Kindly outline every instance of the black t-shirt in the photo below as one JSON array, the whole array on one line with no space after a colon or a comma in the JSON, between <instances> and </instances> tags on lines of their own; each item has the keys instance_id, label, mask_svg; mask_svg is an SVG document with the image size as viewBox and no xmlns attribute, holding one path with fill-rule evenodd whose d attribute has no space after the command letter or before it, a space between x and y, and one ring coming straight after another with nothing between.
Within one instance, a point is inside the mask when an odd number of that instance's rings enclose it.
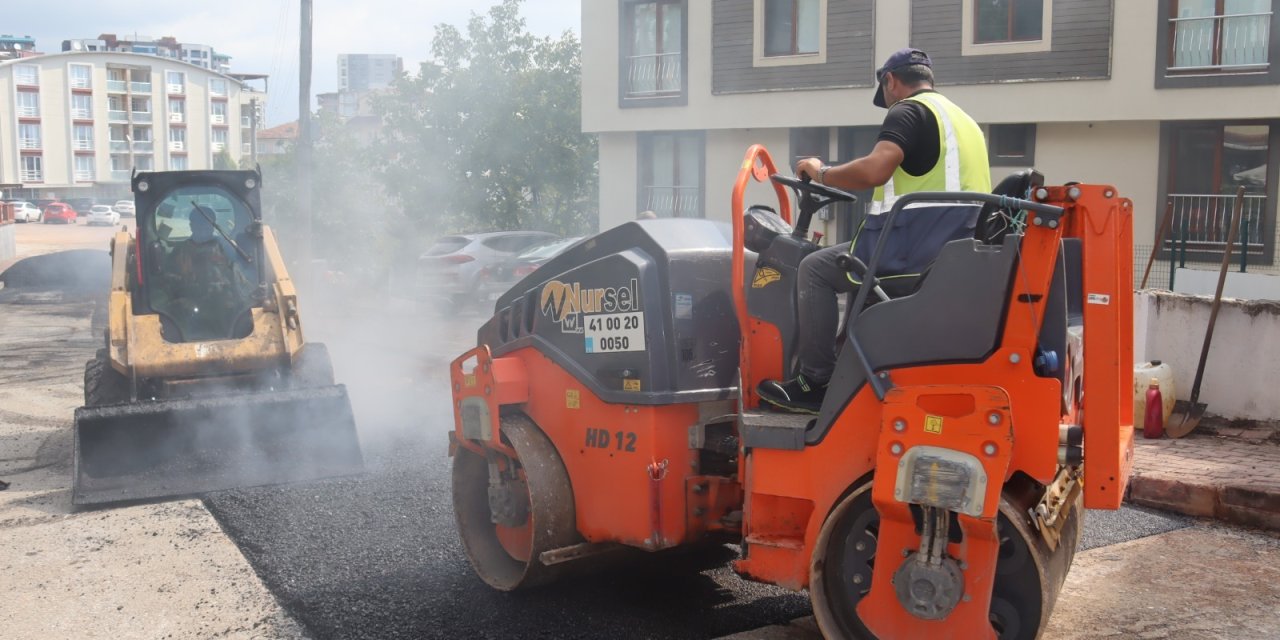
<instances>
[{"instance_id":1,"label":"black t-shirt","mask_svg":"<svg viewBox=\"0 0 1280 640\"><path fill-rule=\"evenodd\" d=\"M903 150L904 156L901 166L904 171L913 176L922 176L934 167L938 160L940 151L940 144L937 119L929 108L915 101L902 100L890 107L878 136L878 141L887 141L896 144ZM934 90L925 89L912 94L913 96Z\"/></svg>"}]
</instances>

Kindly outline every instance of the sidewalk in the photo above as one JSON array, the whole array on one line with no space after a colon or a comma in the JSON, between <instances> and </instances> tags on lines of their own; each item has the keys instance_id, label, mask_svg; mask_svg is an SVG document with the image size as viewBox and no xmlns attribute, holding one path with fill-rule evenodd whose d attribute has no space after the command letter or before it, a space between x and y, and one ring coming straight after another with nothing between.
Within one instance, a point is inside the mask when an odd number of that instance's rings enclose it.
<instances>
[{"instance_id":1,"label":"sidewalk","mask_svg":"<svg viewBox=\"0 0 1280 640\"><path fill-rule=\"evenodd\" d=\"M1238 524L1280 531L1280 432L1270 428L1206 427L1183 439L1145 440L1139 432L1135 437L1134 470L1127 496L1128 502L1200 517L1210 517Z\"/></svg>"}]
</instances>

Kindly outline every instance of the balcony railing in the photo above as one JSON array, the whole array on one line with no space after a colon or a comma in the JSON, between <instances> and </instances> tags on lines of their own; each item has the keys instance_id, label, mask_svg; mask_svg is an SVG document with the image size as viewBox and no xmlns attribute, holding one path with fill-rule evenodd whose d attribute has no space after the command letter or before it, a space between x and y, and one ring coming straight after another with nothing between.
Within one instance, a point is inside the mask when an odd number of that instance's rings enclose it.
<instances>
[{"instance_id":1,"label":"balcony railing","mask_svg":"<svg viewBox=\"0 0 1280 640\"><path fill-rule=\"evenodd\" d=\"M172 110L169 114L169 121L172 123L181 123L185 122L185 114L181 112L172 112Z\"/></svg>"},{"instance_id":2,"label":"balcony railing","mask_svg":"<svg viewBox=\"0 0 1280 640\"><path fill-rule=\"evenodd\" d=\"M645 195L646 208L653 211L660 217L703 217L703 213L699 208L700 192L699 187L685 186L650 186L642 188Z\"/></svg>"},{"instance_id":3,"label":"balcony railing","mask_svg":"<svg viewBox=\"0 0 1280 640\"><path fill-rule=\"evenodd\" d=\"M226 118L225 114L220 114L214 113L210 115L210 120L211 124L215 124L220 125L226 123Z\"/></svg>"},{"instance_id":4,"label":"balcony railing","mask_svg":"<svg viewBox=\"0 0 1280 640\"><path fill-rule=\"evenodd\" d=\"M241 154L244 156L248 156L252 154L252 143L242 143L242 147Z\"/></svg>"},{"instance_id":5,"label":"balcony railing","mask_svg":"<svg viewBox=\"0 0 1280 640\"><path fill-rule=\"evenodd\" d=\"M128 90L128 82L121 80L115 80L109 79L107 82L107 91L110 93L126 93Z\"/></svg>"},{"instance_id":6,"label":"balcony railing","mask_svg":"<svg viewBox=\"0 0 1280 640\"><path fill-rule=\"evenodd\" d=\"M17 111L19 117L40 117L40 111L38 106L18 106Z\"/></svg>"},{"instance_id":7,"label":"balcony railing","mask_svg":"<svg viewBox=\"0 0 1280 640\"><path fill-rule=\"evenodd\" d=\"M153 113L149 111L132 111L130 118L133 123L149 123L152 121Z\"/></svg>"},{"instance_id":8,"label":"balcony railing","mask_svg":"<svg viewBox=\"0 0 1280 640\"><path fill-rule=\"evenodd\" d=\"M1170 19L1173 31L1169 70L1178 72L1211 71L1263 71L1269 67L1269 47L1271 12L1229 14L1217 16L1174 18Z\"/></svg>"},{"instance_id":9,"label":"balcony railing","mask_svg":"<svg viewBox=\"0 0 1280 640\"><path fill-rule=\"evenodd\" d=\"M130 92L137 93L150 93L152 90L152 83L148 82L129 82Z\"/></svg>"},{"instance_id":10,"label":"balcony railing","mask_svg":"<svg viewBox=\"0 0 1280 640\"><path fill-rule=\"evenodd\" d=\"M71 87L74 89L87 89L92 87L90 78L77 78L73 77L70 82Z\"/></svg>"},{"instance_id":11,"label":"balcony railing","mask_svg":"<svg viewBox=\"0 0 1280 640\"><path fill-rule=\"evenodd\" d=\"M184 93L184 85L180 84L168 84L166 90L168 94L173 95L180 95Z\"/></svg>"},{"instance_id":12,"label":"balcony railing","mask_svg":"<svg viewBox=\"0 0 1280 640\"><path fill-rule=\"evenodd\" d=\"M119 110L108 110L108 122L129 122L129 117L128 112Z\"/></svg>"},{"instance_id":13,"label":"balcony railing","mask_svg":"<svg viewBox=\"0 0 1280 640\"><path fill-rule=\"evenodd\" d=\"M90 182L94 181L94 171L76 170L74 175L76 182Z\"/></svg>"},{"instance_id":14,"label":"balcony railing","mask_svg":"<svg viewBox=\"0 0 1280 640\"><path fill-rule=\"evenodd\" d=\"M168 144L169 151L185 151L185 141L179 140L170 140Z\"/></svg>"},{"instance_id":15,"label":"balcony railing","mask_svg":"<svg viewBox=\"0 0 1280 640\"><path fill-rule=\"evenodd\" d=\"M94 150L93 139L75 139L72 146L74 150Z\"/></svg>"},{"instance_id":16,"label":"balcony railing","mask_svg":"<svg viewBox=\"0 0 1280 640\"><path fill-rule=\"evenodd\" d=\"M73 119L92 119L92 109L80 109L72 108L72 115Z\"/></svg>"},{"instance_id":17,"label":"balcony railing","mask_svg":"<svg viewBox=\"0 0 1280 640\"><path fill-rule=\"evenodd\" d=\"M113 181L128 181L130 178L130 171L126 169L114 169L110 171L110 179Z\"/></svg>"},{"instance_id":18,"label":"balcony railing","mask_svg":"<svg viewBox=\"0 0 1280 640\"><path fill-rule=\"evenodd\" d=\"M1186 251L1200 253L1221 253L1225 247L1226 238L1229 232L1235 197L1231 195L1185 194L1169 194L1168 199L1173 205L1173 217L1164 248L1180 248L1182 239L1186 238ZM1247 246L1249 255L1262 255L1264 251L1265 214L1267 210L1267 197L1262 194L1246 194L1242 207L1240 236L1235 239L1234 253L1240 252L1242 246Z\"/></svg>"},{"instance_id":19,"label":"balcony railing","mask_svg":"<svg viewBox=\"0 0 1280 640\"><path fill-rule=\"evenodd\" d=\"M20 180L24 183L39 182L43 181L42 171L38 170L27 170L25 169L20 172Z\"/></svg>"},{"instance_id":20,"label":"balcony railing","mask_svg":"<svg viewBox=\"0 0 1280 640\"><path fill-rule=\"evenodd\" d=\"M134 141L132 146L135 152L143 152L150 153L153 149L155 144L151 141Z\"/></svg>"},{"instance_id":21,"label":"balcony railing","mask_svg":"<svg viewBox=\"0 0 1280 640\"><path fill-rule=\"evenodd\" d=\"M215 153L225 150L227 146L225 142L212 142L211 145L211 150Z\"/></svg>"},{"instance_id":22,"label":"balcony railing","mask_svg":"<svg viewBox=\"0 0 1280 640\"><path fill-rule=\"evenodd\" d=\"M682 89L682 52L629 56L627 79L627 95L631 97L648 97L679 94Z\"/></svg>"},{"instance_id":23,"label":"balcony railing","mask_svg":"<svg viewBox=\"0 0 1280 640\"><path fill-rule=\"evenodd\" d=\"M19 141L19 148L25 150L38 150L42 148L40 138L21 138Z\"/></svg>"}]
</instances>

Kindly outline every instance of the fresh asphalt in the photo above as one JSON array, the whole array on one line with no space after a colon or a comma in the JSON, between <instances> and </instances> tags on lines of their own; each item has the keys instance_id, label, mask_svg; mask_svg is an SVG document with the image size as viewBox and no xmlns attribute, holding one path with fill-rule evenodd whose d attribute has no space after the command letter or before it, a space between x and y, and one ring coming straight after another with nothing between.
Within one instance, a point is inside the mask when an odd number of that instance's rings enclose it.
<instances>
[{"instance_id":1,"label":"fresh asphalt","mask_svg":"<svg viewBox=\"0 0 1280 640\"><path fill-rule=\"evenodd\" d=\"M735 548L726 546L717 558L667 559L623 568L526 593L508 594L493 591L472 574L453 524L446 434L452 422L447 385L442 377L447 359L465 350L472 331L460 331L462 346L411 355L404 349L385 350L371 363L368 358L377 336L366 332L363 344L330 344L339 378L349 382L368 470L363 476L290 487L243 490L212 495L205 502L285 608L316 638L710 638L787 621L811 613L806 595L742 580L727 567ZM1089 512L1082 548L1102 546L1187 526L1185 518L1127 507L1118 512ZM367 369L397 373L373 386L358 384ZM354 378L348 374L357 353L362 365ZM417 376L414 368L439 367Z\"/></svg>"}]
</instances>

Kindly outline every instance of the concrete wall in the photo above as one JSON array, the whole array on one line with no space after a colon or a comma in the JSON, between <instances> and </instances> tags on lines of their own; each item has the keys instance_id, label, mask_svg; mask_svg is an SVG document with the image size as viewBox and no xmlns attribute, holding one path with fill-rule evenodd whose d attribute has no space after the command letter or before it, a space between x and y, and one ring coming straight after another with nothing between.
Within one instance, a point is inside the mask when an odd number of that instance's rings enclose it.
<instances>
[{"instance_id":1,"label":"concrete wall","mask_svg":"<svg viewBox=\"0 0 1280 640\"><path fill-rule=\"evenodd\" d=\"M4 265L10 260L16 257L16 253L15 224L11 222L0 223L0 265Z\"/></svg>"},{"instance_id":2,"label":"concrete wall","mask_svg":"<svg viewBox=\"0 0 1280 640\"><path fill-rule=\"evenodd\" d=\"M1280 301L1280 275L1261 273L1241 273L1235 270L1237 266L1233 264L1224 285L1224 297L1252 300ZM1215 293L1220 270L1195 269L1179 268L1173 283L1175 292L1180 293L1211 296Z\"/></svg>"},{"instance_id":3,"label":"concrete wall","mask_svg":"<svg viewBox=\"0 0 1280 640\"><path fill-rule=\"evenodd\" d=\"M1207 412L1231 419L1275 420L1280 416L1280 395L1275 391L1280 378L1280 306L1278 302L1224 299L1217 321L1200 393L1200 402L1207 403ZM1170 364L1174 372L1178 400L1189 398L1211 308L1211 297L1140 290L1135 295L1135 359L1139 361L1160 360Z\"/></svg>"}]
</instances>

